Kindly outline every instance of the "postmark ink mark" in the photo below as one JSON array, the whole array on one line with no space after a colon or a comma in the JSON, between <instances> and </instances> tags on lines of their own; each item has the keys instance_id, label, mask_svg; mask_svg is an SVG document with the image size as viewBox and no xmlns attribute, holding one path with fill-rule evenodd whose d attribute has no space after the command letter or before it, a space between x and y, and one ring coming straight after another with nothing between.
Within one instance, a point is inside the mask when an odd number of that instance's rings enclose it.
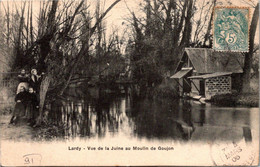
<instances>
[{"instance_id":1,"label":"postmark ink mark","mask_svg":"<svg viewBox=\"0 0 260 167\"><path fill-rule=\"evenodd\" d=\"M41 163L42 158L41 154L35 153L31 153L33 154L29 154L23 155L23 157L24 165L40 165Z\"/></svg>"},{"instance_id":2,"label":"postmark ink mark","mask_svg":"<svg viewBox=\"0 0 260 167\"><path fill-rule=\"evenodd\" d=\"M213 30L213 49L217 51L227 51L244 52L248 52L249 44L249 8L245 8L225 7L215 7L214 11Z\"/></svg>"},{"instance_id":3,"label":"postmark ink mark","mask_svg":"<svg viewBox=\"0 0 260 167\"><path fill-rule=\"evenodd\" d=\"M235 131L233 130L225 130L218 134L217 138L224 139L226 139L221 141L216 140L212 143L211 148L211 158L215 165L220 166L249 166L253 164L255 157L256 150L251 143L246 142L243 138L241 139L236 139L226 140L228 139L224 137L228 135L231 136L235 136Z\"/></svg>"}]
</instances>

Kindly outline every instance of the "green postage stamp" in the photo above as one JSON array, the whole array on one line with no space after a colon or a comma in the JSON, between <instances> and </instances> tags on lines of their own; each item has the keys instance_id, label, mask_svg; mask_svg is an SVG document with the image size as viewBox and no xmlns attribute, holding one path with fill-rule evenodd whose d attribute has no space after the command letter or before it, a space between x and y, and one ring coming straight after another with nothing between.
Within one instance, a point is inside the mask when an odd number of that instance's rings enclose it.
<instances>
[{"instance_id":1,"label":"green postage stamp","mask_svg":"<svg viewBox=\"0 0 260 167\"><path fill-rule=\"evenodd\" d=\"M227 51L244 52L248 52L249 44L249 8L245 8L223 7L216 7L214 10L213 31L213 49L217 51Z\"/></svg>"}]
</instances>

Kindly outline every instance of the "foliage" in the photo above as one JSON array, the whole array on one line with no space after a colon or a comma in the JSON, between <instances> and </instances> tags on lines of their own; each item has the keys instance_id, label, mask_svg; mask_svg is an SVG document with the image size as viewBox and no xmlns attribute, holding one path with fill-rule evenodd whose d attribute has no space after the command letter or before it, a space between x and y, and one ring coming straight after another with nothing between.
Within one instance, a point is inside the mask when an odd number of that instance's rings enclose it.
<instances>
[{"instance_id":1,"label":"foliage","mask_svg":"<svg viewBox=\"0 0 260 167\"><path fill-rule=\"evenodd\" d=\"M226 106L239 106L239 105L243 106L254 107L258 107L259 105L259 100L258 93L256 92L254 93L246 93L240 94L236 93L228 94L217 95L213 96L211 100L209 100L217 105Z\"/></svg>"},{"instance_id":2,"label":"foliage","mask_svg":"<svg viewBox=\"0 0 260 167\"><path fill-rule=\"evenodd\" d=\"M17 2L10 3L6 2L1 4L5 10L4 11L5 20L4 24L6 28L2 31L5 36L5 43L9 45L13 49L14 61L13 70L26 67L29 69L34 65L34 56L38 57L40 64L43 64L43 70L52 76L52 80L51 87L66 87L66 82L71 79L71 76L82 77L90 76L99 74L102 64L106 64L112 62L122 56L120 52L121 46L119 43L120 39L115 29L114 33L109 36L109 40L106 40L105 29L105 24L102 23L105 16L113 6L117 4L120 0L116 0L104 13L101 9L99 1L97 1L97 10L100 10L98 13L94 13L89 9L91 4L86 1L66 1L62 0L58 1L43 1L35 2L31 1ZM39 13L34 13L34 8L40 4ZM102 39L98 43L99 35ZM9 9L16 7L16 10L11 10ZM97 30L97 26L102 29ZM98 46L102 48L97 50Z\"/></svg>"},{"instance_id":3,"label":"foliage","mask_svg":"<svg viewBox=\"0 0 260 167\"><path fill-rule=\"evenodd\" d=\"M11 65L12 67L13 62L13 58L12 56L10 47L8 46L4 40L1 40L0 43L0 71L1 73L4 72L9 72ZM6 28L4 26L4 17L0 15L0 32L4 32ZM0 33L0 39L4 39L5 37L3 33ZM0 80L2 80L4 76L1 74L0 76Z\"/></svg>"},{"instance_id":4,"label":"foliage","mask_svg":"<svg viewBox=\"0 0 260 167\"><path fill-rule=\"evenodd\" d=\"M237 105L238 95L237 93L233 94L226 94L216 95L212 97L210 101L218 105L225 106L235 106Z\"/></svg>"},{"instance_id":5,"label":"foliage","mask_svg":"<svg viewBox=\"0 0 260 167\"><path fill-rule=\"evenodd\" d=\"M61 125L47 124L43 125L42 126L37 128L34 136L34 139L38 141L39 140L43 140L45 141L52 140L63 137L65 134L65 129L64 129L65 127Z\"/></svg>"},{"instance_id":6,"label":"foliage","mask_svg":"<svg viewBox=\"0 0 260 167\"><path fill-rule=\"evenodd\" d=\"M258 93L248 93L246 94L241 94L238 99L237 104L244 106L253 107L259 107L259 97Z\"/></svg>"},{"instance_id":7,"label":"foliage","mask_svg":"<svg viewBox=\"0 0 260 167\"><path fill-rule=\"evenodd\" d=\"M249 91L250 89L250 85L248 81L250 81L253 58L253 57L255 50L256 52L254 43L255 41L255 36L259 19L259 4L258 2L256 6L253 7L255 8L254 11L251 21L250 27L249 42L249 50L246 54L245 52L244 63L243 73L242 86L242 92L245 93Z\"/></svg>"},{"instance_id":8,"label":"foliage","mask_svg":"<svg viewBox=\"0 0 260 167\"><path fill-rule=\"evenodd\" d=\"M73 82L77 82L78 79L87 78L90 80L96 76L100 76L103 71L102 66L108 63L115 64L114 61L119 60L122 55L120 52L121 46L119 36L115 33L110 36L108 41L106 39L103 21L107 13L121 0L115 0L105 11L101 11L99 0L97 1L96 14L89 9L90 4L84 0L79 1L51 0L49 1L38 1L4 2L0 4L4 7L5 24L6 28L2 30L6 37L4 41L13 51L14 58L13 70L26 67L29 69L36 65L39 67L39 72L46 72L43 83L49 83L41 86L40 95L40 117L41 116L46 93L51 90L55 90L56 95L62 95L65 89ZM114 72L108 75L117 75L123 67L114 65ZM38 13L34 13L33 8L37 7L36 2L40 7ZM17 10L9 10L14 8Z\"/></svg>"},{"instance_id":9,"label":"foliage","mask_svg":"<svg viewBox=\"0 0 260 167\"><path fill-rule=\"evenodd\" d=\"M209 23L210 19L208 15L204 15L203 11L209 14L215 3L215 1L206 3L205 0L202 5L193 0L177 1L172 0L168 1L160 0L146 0L143 4L141 3L140 7L143 14L138 18L135 13L130 11L132 17L128 19L132 28L131 34L134 38L129 40L127 48L128 54L130 55L131 59L133 74L133 79L137 81L141 87L144 86L152 87L160 84L163 79L167 77L169 73L173 73L185 47L201 47L203 43L209 43L203 39L204 36L209 36L210 30L210 26L206 32L205 31L210 24ZM199 20L195 19L194 15L199 15ZM194 30L192 29L193 25L196 25ZM209 41L210 37L207 38Z\"/></svg>"},{"instance_id":10,"label":"foliage","mask_svg":"<svg viewBox=\"0 0 260 167\"><path fill-rule=\"evenodd\" d=\"M179 98L178 94L178 90L176 90L176 85L174 83L170 82L166 83L165 82L161 84L157 87L155 89L153 92L154 97L158 99L166 98L175 99Z\"/></svg>"}]
</instances>

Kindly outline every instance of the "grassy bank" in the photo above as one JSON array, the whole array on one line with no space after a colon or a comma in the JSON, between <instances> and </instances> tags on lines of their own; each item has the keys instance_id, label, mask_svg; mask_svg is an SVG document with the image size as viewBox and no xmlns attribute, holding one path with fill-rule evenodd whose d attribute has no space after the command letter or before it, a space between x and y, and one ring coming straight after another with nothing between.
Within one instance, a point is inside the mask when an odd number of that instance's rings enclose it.
<instances>
[{"instance_id":1,"label":"grassy bank","mask_svg":"<svg viewBox=\"0 0 260 167\"><path fill-rule=\"evenodd\" d=\"M252 78L250 82L250 90L246 93L232 92L234 93L228 94L223 94L214 96L209 102L213 103L220 106L240 106L255 107L259 107L259 92L258 94L259 88L259 79L257 78ZM177 92L178 84L173 80L165 79L164 81L151 92L152 95L155 99L172 98L174 99L179 98L178 91Z\"/></svg>"},{"instance_id":2,"label":"grassy bank","mask_svg":"<svg viewBox=\"0 0 260 167\"><path fill-rule=\"evenodd\" d=\"M242 105L252 107L259 107L259 95L257 91L256 93L252 93L242 94L238 96L237 103L238 105Z\"/></svg>"},{"instance_id":3,"label":"grassy bank","mask_svg":"<svg viewBox=\"0 0 260 167\"><path fill-rule=\"evenodd\" d=\"M44 124L38 127L35 128L36 132L34 136L34 140L35 139L39 141L43 140L46 141L46 140L49 141L51 140L64 138L65 133L64 128L62 125L57 125L49 123L48 124Z\"/></svg>"},{"instance_id":4,"label":"grassy bank","mask_svg":"<svg viewBox=\"0 0 260 167\"><path fill-rule=\"evenodd\" d=\"M218 95L212 97L211 102L212 102L218 105L231 106L235 106L239 105L240 106L255 107L259 107L259 78L257 77L250 79L250 91L249 89L247 93L244 93L234 92L230 94Z\"/></svg>"},{"instance_id":5,"label":"grassy bank","mask_svg":"<svg viewBox=\"0 0 260 167\"><path fill-rule=\"evenodd\" d=\"M243 106L254 107L258 107L259 105L259 99L258 92L254 92L256 93L246 93L240 94L236 93L220 95L213 96L211 100L209 100L217 105L228 106Z\"/></svg>"}]
</instances>

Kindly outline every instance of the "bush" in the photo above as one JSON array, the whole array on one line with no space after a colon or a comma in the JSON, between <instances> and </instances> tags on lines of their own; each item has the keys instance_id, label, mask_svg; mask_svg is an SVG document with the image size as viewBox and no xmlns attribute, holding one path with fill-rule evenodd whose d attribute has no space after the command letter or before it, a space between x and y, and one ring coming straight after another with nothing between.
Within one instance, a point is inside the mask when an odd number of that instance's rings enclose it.
<instances>
[{"instance_id":1,"label":"bush","mask_svg":"<svg viewBox=\"0 0 260 167\"><path fill-rule=\"evenodd\" d=\"M216 104L216 105L229 106L234 106L239 105L251 107L258 107L259 98L258 96L258 92L251 93L247 93L239 94L234 92L234 93L229 94L225 94L217 95L213 96L210 101Z\"/></svg>"},{"instance_id":2,"label":"bush","mask_svg":"<svg viewBox=\"0 0 260 167\"><path fill-rule=\"evenodd\" d=\"M253 93L251 93L243 94L239 95L237 102L238 105L240 105L252 107L258 107L259 105L259 97L257 92Z\"/></svg>"},{"instance_id":3,"label":"bush","mask_svg":"<svg viewBox=\"0 0 260 167\"><path fill-rule=\"evenodd\" d=\"M51 140L59 138L61 138L65 135L64 126L62 125L46 124L45 125L41 125L41 126L37 128L34 138L37 140Z\"/></svg>"},{"instance_id":4,"label":"bush","mask_svg":"<svg viewBox=\"0 0 260 167\"><path fill-rule=\"evenodd\" d=\"M176 84L175 86L174 82L168 81L164 81L164 82L154 89L153 93L153 97L156 98L179 98L178 92L176 88Z\"/></svg>"},{"instance_id":5,"label":"bush","mask_svg":"<svg viewBox=\"0 0 260 167\"><path fill-rule=\"evenodd\" d=\"M250 91L251 93L258 92L259 92L259 78L257 77L255 77L251 79L250 82L250 86L251 90Z\"/></svg>"},{"instance_id":6,"label":"bush","mask_svg":"<svg viewBox=\"0 0 260 167\"><path fill-rule=\"evenodd\" d=\"M238 94L234 93L230 94L226 94L216 95L212 97L210 101L216 104L216 105L231 106L235 106L237 102L238 98Z\"/></svg>"}]
</instances>

